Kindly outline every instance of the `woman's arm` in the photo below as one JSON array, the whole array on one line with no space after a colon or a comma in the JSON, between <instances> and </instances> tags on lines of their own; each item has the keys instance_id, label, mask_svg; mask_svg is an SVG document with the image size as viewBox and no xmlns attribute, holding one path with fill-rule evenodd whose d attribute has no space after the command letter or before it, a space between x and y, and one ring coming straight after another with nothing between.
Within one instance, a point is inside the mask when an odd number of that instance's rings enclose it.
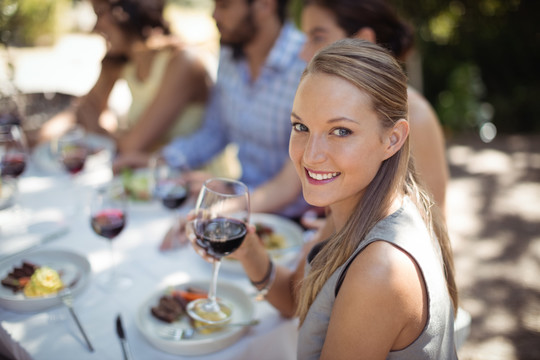
<instances>
[{"instance_id":1,"label":"woman's arm","mask_svg":"<svg viewBox=\"0 0 540 360\"><path fill-rule=\"evenodd\" d=\"M204 103L207 99L211 84L209 76L203 64L185 51L175 48L166 70L160 86L149 105L143 112L141 117L130 131L120 137L118 141L118 148L121 153L148 151L161 139L164 133L173 126L178 117L190 103L195 102Z\"/></svg>"},{"instance_id":2,"label":"woman's arm","mask_svg":"<svg viewBox=\"0 0 540 360\"><path fill-rule=\"evenodd\" d=\"M417 171L439 207L443 214L445 214L445 205L446 190L449 174L448 166L446 157L445 138L439 121L434 111L429 104L426 99L414 90L410 89L408 92L409 98L409 109L411 145L411 150Z\"/></svg>"},{"instance_id":3,"label":"woman's arm","mask_svg":"<svg viewBox=\"0 0 540 360\"><path fill-rule=\"evenodd\" d=\"M100 117L107 107L108 98L116 82L119 78L123 65L114 59L106 56L102 61L100 73L96 82L90 91L85 95L77 99L71 108L55 116L46 122L40 130L39 141L47 141L60 135L71 125L76 122L84 126L87 131L96 133L109 134L100 124Z\"/></svg>"},{"instance_id":4,"label":"woman's arm","mask_svg":"<svg viewBox=\"0 0 540 360\"><path fill-rule=\"evenodd\" d=\"M278 174L273 178L253 191L250 198L251 208L251 212L277 212L281 210L286 206L296 200L301 191L301 184L292 161L288 159Z\"/></svg>"},{"instance_id":5,"label":"woman's arm","mask_svg":"<svg viewBox=\"0 0 540 360\"><path fill-rule=\"evenodd\" d=\"M295 269L291 270L285 267L275 265L277 270L275 278L265 298L271 304L280 312L282 316L290 318L295 316L296 310L298 292L300 287L300 283L304 276L304 271L307 257L312 248L318 243L327 239L334 232L333 225L331 218L327 218L325 225L310 241L304 244L298 257L298 263ZM242 245L232 256L241 262L246 274L251 281L257 282L264 279L269 269L269 255L260 239L256 234L254 228L251 228L249 234ZM265 287L265 283L257 287L258 291Z\"/></svg>"},{"instance_id":6,"label":"woman's arm","mask_svg":"<svg viewBox=\"0 0 540 360\"><path fill-rule=\"evenodd\" d=\"M103 60L99 77L94 86L86 95L79 99L75 111L77 122L83 125L89 132L102 133L108 133L100 124L100 117L107 107L108 100L111 92L116 82L120 77L124 64L106 56Z\"/></svg>"}]
</instances>

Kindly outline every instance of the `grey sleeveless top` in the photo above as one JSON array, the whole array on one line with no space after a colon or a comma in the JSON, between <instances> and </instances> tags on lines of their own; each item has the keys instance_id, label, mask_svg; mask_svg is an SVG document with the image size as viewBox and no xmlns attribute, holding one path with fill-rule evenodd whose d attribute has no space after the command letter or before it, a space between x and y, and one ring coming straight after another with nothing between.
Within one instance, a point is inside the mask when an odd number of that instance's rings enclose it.
<instances>
[{"instance_id":1,"label":"grey sleeveless top","mask_svg":"<svg viewBox=\"0 0 540 360\"><path fill-rule=\"evenodd\" d=\"M318 359L325 341L326 333L334 301L337 295L341 281L344 277L348 267L354 259L366 246L375 241L386 241L399 247L412 256L421 270L427 290L429 311L426 325L420 336L407 347L401 350L390 352L387 359L412 359L416 360L429 359L457 359L454 341L454 313L451 300L447 290L440 252L438 244L433 242L419 212L409 198L405 198L403 205L400 209L375 225L355 252L343 265L338 268L326 282L308 311L306 318L300 329L299 334L297 356L299 360L310 359ZM306 272L310 270L309 261L306 267Z\"/></svg>"}]
</instances>

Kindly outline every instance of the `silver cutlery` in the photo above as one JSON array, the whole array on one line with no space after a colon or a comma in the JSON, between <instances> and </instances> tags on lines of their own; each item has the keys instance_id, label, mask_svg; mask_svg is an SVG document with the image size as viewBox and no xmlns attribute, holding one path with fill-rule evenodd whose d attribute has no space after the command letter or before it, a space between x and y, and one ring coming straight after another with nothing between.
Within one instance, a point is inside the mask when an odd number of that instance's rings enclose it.
<instances>
[{"instance_id":1,"label":"silver cutlery","mask_svg":"<svg viewBox=\"0 0 540 360\"><path fill-rule=\"evenodd\" d=\"M252 326L257 325L260 321L257 319L252 319L252 320L243 322L229 323L222 325L208 325L195 327L191 326L186 328L172 327L173 326L165 327L161 328L158 332L159 336L167 339L176 340L174 341L192 339L196 332L200 332L208 329L215 328L244 327Z\"/></svg>"},{"instance_id":2,"label":"silver cutlery","mask_svg":"<svg viewBox=\"0 0 540 360\"><path fill-rule=\"evenodd\" d=\"M73 306L73 296L71 291L71 287L73 287L78 279L77 277L70 285L59 292L59 295L62 302L68 309L78 328L87 344L90 351L93 353L94 349L75 312Z\"/></svg>"},{"instance_id":3,"label":"silver cutlery","mask_svg":"<svg viewBox=\"0 0 540 360\"><path fill-rule=\"evenodd\" d=\"M125 334L120 314L118 314L116 320L116 329L118 337L119 337L123 352L124 358L124 360L131 360L132 358L131 352Z\"/></svg>"}]
</instances>

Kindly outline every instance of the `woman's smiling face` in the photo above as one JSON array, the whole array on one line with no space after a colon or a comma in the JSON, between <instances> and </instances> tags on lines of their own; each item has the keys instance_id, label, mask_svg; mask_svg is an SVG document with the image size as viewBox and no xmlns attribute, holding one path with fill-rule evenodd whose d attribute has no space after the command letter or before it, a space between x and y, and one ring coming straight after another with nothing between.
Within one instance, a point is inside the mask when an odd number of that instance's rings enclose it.
<instances>
[{"instance_id":1,"label":"woman's smiling face","mask_svg":"<svg viewBox=\"0 0 540 360\"><path fill-rule=\"evenodd\" d=\"M306 76L299 85L294 102L291 118L292 125L289 152L302 183L304 197L307 202L315 206L323 206L338 205L350 213L361 197L369 183L373 180L383 160L392 155L388 150L389 136L390 130L382 128L368 96L352 84L342 78L320 73L313 73Z\"/></svg>"}]
</instances>

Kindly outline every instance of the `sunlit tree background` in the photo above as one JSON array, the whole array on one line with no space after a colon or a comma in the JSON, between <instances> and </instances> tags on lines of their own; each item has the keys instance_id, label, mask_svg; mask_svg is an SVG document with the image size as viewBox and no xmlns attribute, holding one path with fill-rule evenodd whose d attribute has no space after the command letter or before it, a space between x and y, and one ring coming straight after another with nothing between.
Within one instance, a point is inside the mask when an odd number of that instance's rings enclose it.
<instances>
[{"instance_id":1,"label":"sunlit tree background","mask_svg":"<svg viewBox=\"0 0 540 360\"><path fill-rule=\"evenodd\" d=\"M487 122L494 122L499 132L511 133L540 131L540 21L540 1L536 0L388 0L416 27L416 44L421 56L423 79L423 92L434 106L442 122L449 134L478 129ZM293 9L296 17L301 8L301 0L294 0Z\"/></svg>"},{"instance_id":2,"label":"sunlit tree background","mask_svg":"<svg viewBox=\"0 0 540 360\"><path fill-rule=\"evenodd\" d=\"M441 119L447 127L456 131L478 126L491 119L501 132L523 132L540 131L540 72L538 68L540 64L540 0L455 0L451 1L429 0L408 1L404 0L392 0L402 13L414 23L417 29L417 43L422 55L423 66L424 92L436 108Z\"/></svg>"},{"instance_id":3,"label":"sunlit tree background","mask_svg":"<svg viewBox=\"0 0 540 360\"><path fill-rule=\"evenodd\" d=\"M540 0L389 0L417 29L417 48L421 58L423 81L422 90L435 108L449 136L458 132L477 130L485 123L493 123L500 133L540 132L540 72L538 68L540 63ZM37 43L52 43L57 36L70 26L65 10L83 0L0 0L0 41L3 45L18 46L31 46ZM170 6L213 6L213 0L169 0ZM291 7L292 13L298 22L302 0L292 0Z\"/></svg>"}]
</instances>

